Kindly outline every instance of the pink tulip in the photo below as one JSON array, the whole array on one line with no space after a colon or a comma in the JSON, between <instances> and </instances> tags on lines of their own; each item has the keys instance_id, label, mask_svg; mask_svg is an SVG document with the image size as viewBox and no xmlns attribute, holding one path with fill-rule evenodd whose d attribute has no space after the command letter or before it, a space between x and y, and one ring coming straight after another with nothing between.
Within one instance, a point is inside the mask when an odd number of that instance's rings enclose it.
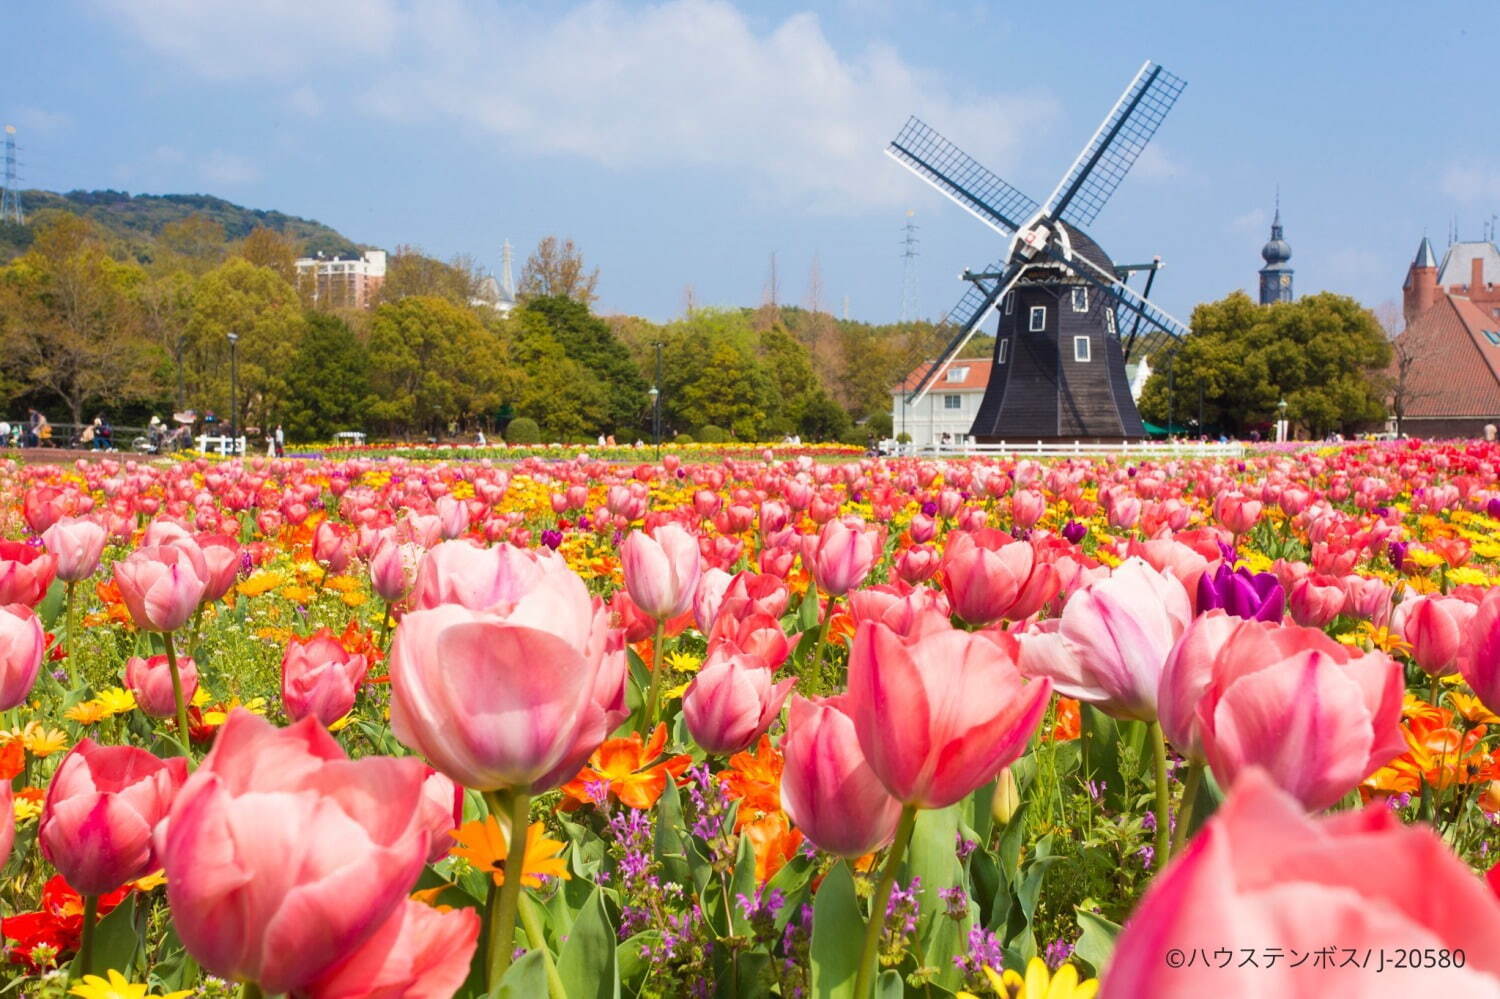
<instances>
[{"instance_id":1,"label":"pink tulip","mask_svg":"<svg viewBox=\"0 0 1500 999\"><path fill-rule=\"evenodd\" d=\"M1124 547L1122 554L1143 559L1156 570L1163 573L1170 570L1174 578L1182 585L1195 611L1199 578L1210 568L1210 561L1189 545L1167 538L1157 538L1145 541L1130 539Z\"/></svg>"},{"instance_id":2,"label":"pink tulip","mask_svg":"<svg viewBox=\"0 0 1500 999\"><path fill-rule=\"evenodd\" d=\"M1164 663L1193 616L1186 593L1172 576L1156 572L1143 560L1132 558L1124 562L1107 578L1084 587L1069 599L1054 629L1051 623L1020 636L1022 673L1035 677L1049 677L1058 693L1093 704L1116 718L1153 721L1157 718L1157 696Z\"/></svg>"},{"instance_id":3,"label":"pink tulip","mask_svg":"<svg viewBox=\"0 0 1500 999\"><path fill-rule=\"evenodd\" d=\"M1046 512L1046 501L1042 493L1029 489L1017 490L1011 499L1012 519L1015 527L1020 530L1032 528Z\"/></svg>"},{"instance_id":4,"label":"pink tulip","mask_svg":"<svg viewBox=\"0 0 1500 999\"><path fill-rule=\"evenodd\" d=\"M840 596L859 586L870 572L884 547L884 531L866 527L858 518L827 521L816 536L805 536L801 539L803 564L821 591L828 596Z\"/></svg>"},{"instance_id":5,"label":"pink tulip","mask_svg":"<svg viewBox=\"0 0 1500 999\"><path fill-rule=\"evenodd\" d=\"M1466 632L1460 652L1460 668L1464 678L1483 703L1493 711L1500 705L1500 589L1491 589L1467 623Z\"/></svg>"},{"instance_id":6,"label":"pink tulip","mask_svg":"<svg viewBox=\"0 0 1500 999\"><path fill-rule=\"evenodd\" d=\"M1164 663L1157 692L1157 717L1165 737L1182 756L1194 762L1206 763L1197 708L1212 680L1214 659L1244 619L1230 615L1222 609L1214 609L1193 619L1180 636Z\"/></svg>"},{"instance_id":7,"label":"pink tulip","mask_svg":"<svg viewBox=\"0 0 1500 999\"><path fill-rule=\"evenodd\" d=\"M22 512L28 526L36 534L43 534L69 511L68 497L59 489L47 486L26 489L22 503Z\"/></svg>"},{"instance_id":8,"label":"pink tulip","mask_svg":"<svg viewBox=\"0 0 1500 999\"><path fill-rule=\"evenodd\" d=\"M89 578L97 569L109 534L102 525L93 520L64 517L54 522L42 535L46 548L56 559L56 577L67 582L78 582Z\"/></svg>"},{"instance_id":9,"label":"pink tulip","mask_svg":"<svg viewBox=\"0 0 1500 999\"><path fill-rule=\"evenodd\" d=\"M474 610L485 610L496 606L515 603L552 566L563 566L561 558L553 553L522 549L507 543L486 549L465 539L438 543L428 550L419 563L410 599L411 606L416 609L428 609L447 604L456 604Z\"/></svg>"},{"instance_id":10,"label":"pink tulip","mask_svg":"<svg viewBox=\"0 0 1500 999\"><path fill-rule=\"evenodd\" d=\"M293 638L284 649L281 687L283 704L289 719L296 721L308 716L316 717L326 728L353 709L357 691L364 681L369 665L365 655L351 653L325 628L304 639Z\"/></svg>"},{"instance_id":11,"label":"pink tulip","mask_svg":"<svg viewBox=\"0 0 1500 999\"><path fill-rule=\"evenodd\" d=\"M0 607L0 711L8 711L24 702L36 682L45 651L45 635L40 621L29 607L13 604Z\"/></svg>"},{"instance_id":12,"label":"pink tulip","mask_svg":"<svg viewBox=\"0 0 1500 999\"><path fill-rule=\"evenodd\" d=\"M127 660L124 672L125 687L133 693L138 707L147 715L158 718L171 718L175 713L175 702L168 659L164 654L148 658L131 657ZM194 658L179 655L177 661L184 705L190 703L198 688L199 678Z\"/></svg>"},{"instance_id":13,"label":"pink tulip","mask_svg":"<svg viewBox=\"0 0 1500 999\"><path fill-rule=\"evenodd\" d=\"M390 656L392 728L398 739L459 784L479 790L517 788L539 793L570 779L592 751L629 715L624 699L625 659L621 634L610 627L608 609L589 595L583 581L557 559L538 563L537 578L512 602L482 613L452 604L406 614L396 632Z\"/></svg>"},{"instance_id":14,"label":"pink tulip","mask_svg":"<svg viewBox=\"0 0 1500 999\"><path fill-rule=\"evenodd\" d=\"M820 849L847 858L861 857L888 844L894 836L902 805L889 794L863 755L853 721L846 712L846 698L810 700L796 695L791 699L787 732L780 745L784 758L781 782L781 803L796 827Z\"/></svg>"},{"instance_id":15,"label":"pink tulip","mask_svg":"<svg viewBox=\"0 0 1500 999\"><path fill-rule=\"evenodd\" d=\"M865 621L878 622L905 636L914 637L932 631L945 630L951 626L949 620L950 610L946 596L941 591L928 587L918 587L907 590L891 583L854 591L849 597L849 611L856 625Z\"/></svg>"},{"instance_id":16,"label":"pink tulip","mask_svg":"<svg viewBox=\"0 0 1500 999\"><path fill-rule=\"evenodd\" d=\"M38 842L44 856L80 894L103 895L158 868L152 842L153 828L165 817L186 776L186 759L178 757L163 761L144 750L129 746L101 746L86 737L68 753L51 779L38 832Z\"/></svg>"},{"instance_id":17,"label":"pink tulip","mask_svg":"<svg viewBox=\"0 0 1500 999\"><path fill-rule=\"evenodd\" d=\"M778 576L752 572L747 570L736 574L729 582L719 606L718 614L742 617L752 614L764 614L778 620L786 611L791 597L784 581Z\"/></svg>"},{"instance_id":18,"label":"pink tulip","mask_svg":"<svg viewBox=\"0 0 1500 999\"><path fill-rule=\"evenodd\" d=\"M700 632L706 634L713 626L728 587L733 577L728 571L715 567L709 567L702 572L693 600L693 609L695 624Z\"/></svg>"},{"instance_id":19,"label":"pink tulip","mask_svg":"<svg viewBox=\"0 0 1500 999\"><path fill-rule=\"evenodd\" d=\"M283 730L242 709L235 709L220 730L212 750L182 788L166 822L157 829L156 844L168 881L167 894L175 928L189 953L210 973L232 980L257 982L267 995L305 988L352 954L404 903L422 868L429 836L420 819L424 769L417 759L370 756L351 762L330 735L311 717Z\"/></svg>"},{"instance_id":20,"label":"pink tulip","mask_svg":"<svg viewBox=\"0 0 1500 999\"><path fill-rule=\"evenodd\" d=\"M0 605L18 604L34 608L45 596L56 574L56 557L50 554L43 554L36 548L21 542L2 540L0 544Z\"/></svg>"},{"instance_id":21,"label":"pink tulip","mask_svg":"<svg viewBox=\"0 0 1500 999\"><path fill-rule=\"evenodd\" d=\"M1040 560L1032 543L1021 541L1010 541L997 531L984 530L977 532L955 532L949 535L941 564L944 589L957 616L969 624L986 625L1005 619L1022 620L1034 614L1057 593L1060 583L1056 569L1049 563Z\"/></svg>"},{"instance_id":22,"label":"pink tulip","mask_svg":"<svg viewBox=\"0 0 1500 999\"><path fill-rule=\"evenodd\" d=\"M172 632L183 626L198 607L206 590L206 567L202 553L196 544L139 548L113 566L114 579L137 627L145 631Z\"/></svg>"},{"instance_id":23,"label":"pink tulip","mask_svg":"<svg viewBox=\"0 0 1500 999\"><path fill-rule=\"evenodd\" d=\"M348 525L325 519L315 529L312 542L313 557L326 571L328 575L337 575L343 573L353 556L356 539L354 533Z\"/></svg>"},{"instance_id":24,"label":"pink tulip","mask_svg":"<svg viewBox=\"0 0 1500 999\"><path fill-rule=\"evenodd\" d=\"M0 780L0 868L4 868L12 849L15 833L12 784L10 780Z\"/></svg>"},{"instance_id":25,"label":"pink tulip","mask_svg":"<svg viewBox=\"0 0 1500 999\"><path fill-rule=\"evenodd\" d=\"M239 544L233 538L218 534L199 535L195 540L202 554L206 571L203 603L213 603L223 598L236 581L241 566L242 552Z\"/></svg>"},{"instance_id":26,"label":"pink tulip","mask_svg":"<svg viewBox=\"0 0 1500 999\"><path fill-rule=\"evenodd\" d=\"M1413 661L1430 676L1443 676L1458 672L1460 651L1467 625L1476 613L1476 605L1451 597L1424 596L1398 604L1392 616L1392 628L1400 632L1411 646Z\"/></svg>"},{"instance_id":27,"label":"pink tulip","mask_svg":"<svg viewBox=\"0 0 1500 999\"><path fill-rule=\"evenodd\" d=\"M896 557L895 568L897 576L906 583L913 585L926 581L935 574L940 564L940 557L934 548L925 544L904 550Z\"/></svg>"},{"instance_id":28,"label":"pink tulip","mask_svg":"<svg viewBox=\"0 0 1500 999\"><path fill-rule=\"evenodd\" d=\"M1259 501L1250 499L1238 493L1228 493L1220 496L1215 502L1214 507L1215 518L1235 535L1241 535L1249 532L1261 516L1263 504Z\"/></svg>"},{"instance_id":29,"label":"pink tulip","mask_svg":"<svg viewBox=\"0 0 1500 999\"><path fill-rule=\"evenodd\" d=\"M1400 668L1382 652L1359 655L1317 630L1245 619L1196 670L1211 674L1196 708L1205 757L1221 783L1230 783L1248 767L1259 766L1311 811L1330 806L1386 762L1407 750L1399 725L1404 685Z\"/></svg>"},{"instance_id":30,"label":"pink tulip","mask_svg":"<svg viewBox=\"0 0 1500 999\"><path fill-rule=\"evenodd\" d=\"M880 780L898 801L923 808L943 808L963 798L1018 758L1042 718L1051 690L1050 680L1025 682L1015 664L1015 641L1005 633L985 634L948 629L908 639L880 623L866 622L857 627L850 652L846 709L854 723L862 751Z\"/></svg>"},{"instance_id":31,"label":"pink tulip","mask_svg":"<svg viewBox=\"0 0 1500 999\"><path fill-rule=\"evenodd\" d=\"M405 900L362 946L297 994L304 999L450 999L466 981L477 945L480 921L477 911L469 907L442 911L413 900Z\"/></svg>"},{"instance_id":32,"label":"pink tulip","mask_svg":"<svg viewBox=\"0 0 1500 999\"><path fill-rule=\"evenodd\" d=\"M932 540L936 533L936 523L934 519L919 513L912 518L908 529L913 543L923 544Z\"/></svg>"},{"instance_id":33,"label":"pink tulip","mask_svg":"<svg viewBox=\"0 0 1500 999\"><path fill-rule=\"evenodd\" d=\"M1379 579L1349 575L1339 579L1345 593L1345 602L1342 612L1349 616L1366 619L1379 626L1383 626L1388 622L1391 611L1392 587Z\"/></svg>"},{"instance_id":34,"label":"pink tulip","mask_svg":"<svg viewBox=\"0 0 1500 999\"><path fill-rule=\"evenodd\" d=\"M678 524L666 524L657 528L653 537L642 531L633 531L621 545L620 554L626 588L634 602L647 616L662 620L682 614L691 608L701 572L701 557L697 539Z\"/></svg>"},{"instance_id":35,"label":"pink tulip","mask_svg":"<svg viewBox=\"0 0 1500 999\"><path fill-rule=\"evenodd\" d=\"M1288 588L1287 607L1293 619L1297 624L1307 627L1323 628L1330 623L1342 612L1346 596L1336 580L1322 574L1310 573L1293 582Z\"/></svg>"},{"instance_id":36,"label":"pink tulip","mask_svg":"<svg viewBox=\"0 0 1500 999\"><path fill-rule=\"evenodd\" d=\"M460 537L468 531L470 523L469 509L462 501L450 496L442 496L437 500L436 509L440 525L440 534L443 539L448 540Z\"/></svg>"},{"instance_id":37,"label":"pink tulip","mask_svg":"<svg viewBox=\"0 0 1500 999\"><path fill-rule=\"evenodd\" d=\"M1482 995L1500 994L1500 902L1426 826L1406 826L1381 804L1320 819L1309 817L1262 772L1251 770L1238 780L1226 801L1181 855L1157 877L1118 936L1099 994L1106 999L1149 996L1155 999L1197 999L1204 996L1273 996L1301 999L1329 996ZM1379 957L1414 945L1465 954L1464 967L1398 967L1387 955L1382 968ZM1258 961L1255 968L1242 963L1245 952L1317 955L1332 931L1338 933L1338 957L1310 971L1296 960ZM1344 960L1349 953L1374 955L1369 962ZM1237 955L1225 965L1224 953Z\"/></svg>"},{"instance_id":38,"label":"pink tulip","mask_svg":"<svg viewBox=\"0 0 1500 999\"><path fill-rule=\"evenodd\" d=\"M455 842L450 833L462 824L464 797L463 790L444 774L429 768L423 783L422 810L421 821L429 836L426 860L428 864L436 863L448 855Z\"/></svg>"},{"instance_id":39,"label":"pink tulip","mask_svg":"<svg viewBox=\"0 0 1500 999\"><path fill-rule=\"evenodd\" d=\"M761 657L752 654L720 650L711 655L689 685L682 702L683 718L689 732L697 743L709 754L729 755L749 747L773 722L796 682L795 676L773 684L771 667Z\"/></svg>"},{"instance_id":40,"label":"pink tulip","mask_svg":"<svg viewBox=\"0 0 1500 999\"><path fill-rule=\"evenodd\" d=\"M730 654L747 653L760 657L768 668L773 670L780 667L790 655L801 635L789 640L776 619L766 614L752 611L744 616L737 618L721 613L707 636L707 650L710 656L717 651L723 650Z\"/></svg>"},{"instance_id":41,"label":"pink tulip","mask_svg":"<svg viewBox=\"0 0 1500 999\"><path fill-rule=\"evenodd\" d=\"M410 593L415 583L417 570L423 554L422 549L415 544L398 542L392 539L379 543L369 561L369 570L372 590L381 599L390 604L397 604Z\"/></svg>"}]
</instances>

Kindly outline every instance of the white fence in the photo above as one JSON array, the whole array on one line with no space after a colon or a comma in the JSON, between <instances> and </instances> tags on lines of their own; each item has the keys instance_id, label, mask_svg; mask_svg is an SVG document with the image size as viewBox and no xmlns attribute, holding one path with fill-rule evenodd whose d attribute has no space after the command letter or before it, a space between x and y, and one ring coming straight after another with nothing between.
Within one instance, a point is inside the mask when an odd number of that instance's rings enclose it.
<instances>
[{"instance_id":1,"label":"white fence","mask_svg":"<svg viewBox=\"0 0 1500 999\"><path fill-rule=\"evenodd\" d=\"M215 436L201 435L196 438L198 452L206 454L217 454L222 456L241 455L245 454L246 437L242 436L236 439L226 436Z\"/></svg>"},{"instance_id":2,"label":"white fence","mask_svg":"<svg viewBox=\"0 0 1500 999\"><path fill-rule=\"evenodd\" d=\"M937 444L904 452L921 456L936 457L1001 456L1061 457L1106 456L1123 458L1241 458L1246 452L1246 446L1237 442L1123 442L1116 444L1050 441L1018 442L1001 441L987 444L973 443Z\"/></svg>"}]
</instances>

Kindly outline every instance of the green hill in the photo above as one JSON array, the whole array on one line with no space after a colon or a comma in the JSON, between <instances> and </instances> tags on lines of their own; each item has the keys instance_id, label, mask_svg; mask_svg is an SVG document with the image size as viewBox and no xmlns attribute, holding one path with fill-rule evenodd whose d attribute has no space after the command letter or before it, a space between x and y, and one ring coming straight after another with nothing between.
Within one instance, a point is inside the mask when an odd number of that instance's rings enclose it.
<instances>
[{"instance_id":1,"label":"green hill","mask_svg":"<svg viewBox=\"0 0 1500 999\"><path fill-rule=\"evenodd\" d=\"M20 195L29 225L0 224L0 259L9 259L30 245L32 224L53 212L66 212L83 216L130 244L138 245L153 240L165 225L197 215L221 224L228 240L239 240L260 225L299 240L305 253L343 254L357 251L357 245L337 231L321 223L279 212L246 208L214 196L198 194L135 195L113 190L91 191L74 190L63 194L39 190L26 190Z\"/></svg>"}]
</instances>

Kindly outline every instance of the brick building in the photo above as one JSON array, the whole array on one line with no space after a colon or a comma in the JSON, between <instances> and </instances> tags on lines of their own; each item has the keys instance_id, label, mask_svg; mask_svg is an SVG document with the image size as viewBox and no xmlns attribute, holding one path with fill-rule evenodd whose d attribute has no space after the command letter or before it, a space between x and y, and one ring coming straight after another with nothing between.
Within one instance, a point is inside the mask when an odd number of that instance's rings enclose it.
<instances>
[{"instance_id":1,"label":"brick building","mask_svg":"<svg viewBox=\"0 0 1500 999\"><path fill-rule=\"evenodd\" d=\"M1394 358L1390 374L1393 387L1391 405L1403 434L1424 437L1482 437L1488 424L1500 425L1500 249L1488 241L1452 243L1439 264L1428 239L1424 237L1408 270L1403 289L1404 331L1393 340Z\"/></svg>"}]
</instances>

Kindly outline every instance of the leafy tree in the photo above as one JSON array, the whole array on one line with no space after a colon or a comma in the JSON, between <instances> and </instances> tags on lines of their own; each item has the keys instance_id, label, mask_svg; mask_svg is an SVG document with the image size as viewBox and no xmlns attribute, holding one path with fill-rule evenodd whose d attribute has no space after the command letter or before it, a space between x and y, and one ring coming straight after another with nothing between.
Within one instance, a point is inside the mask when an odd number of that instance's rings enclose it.
<instances>
[{"instance_id":1,"label":"leafy tree","mask_svg":"<svg viewBox=\"0 0 1500 999\"><path fill-rule=\"evenodd\" d=\"M419 428L441 434L449 423L467 425L495 411L514 391L501 341L481 324L470 309L433 296L414 296L380 305L371 317L367 346L372 394L367 408L370 418L388 430Z\"/></svg>"},{"instance_id":2,"label":"leafy tree","mask_svg":"<svg viewBox=\"0 0 1500 999\"><path fill-rule=\"evenodd\" d=\"M297 241L291 237L263 226L256 226L238 246L237 254L252 263L270 269L284 280L293 285L297 283L296 261L299 255L299 246Z\"/></svg>"},{"instance_id":3,"label":"leafy tree","mask_svg":"<svg viewBox=\"0 0 1500 999\"><path fill-rule=\"evenodd\" d=\"M225 257L226 237L223 225L203 215L195 214L163 225L157 241L167 257L165 264L176 269L184 269L196 274L202 274L218 265Z\"/></svg>"},{"instance_id":4,"label":"leafy tree","mask_svg":"<svg viewBox=\"0 0 1500 999\"><path fill-rule=\"evenodd\" d=\"M604 406L602 417L593 430L616 435L636 434L642 429L648 403L648 385L626 347L612 332L609 325L591 314L584 303L567 297L548 296L530 299L520 311L541 320L552 337L563 349L567 356L591 374L603 391Z\"/></svg>"},{"instance_id":5,"label":"leafy tree","mask_svg":"<svg viewBox=\"0 0 1500 999\"><path fill-rule=\"evenodd\" d=\"M714 425L724 427L739 440L757 440L767 417L766 399L769 393L769 380L748 351L738 350L731 342L721 341L693 359L697 367L697 376L683 385L673 407L688 426Z\"/></svg>"},{"instance_id":6,"label":"leafy tree","mask_svg":"<svg viewBox=\"0 0 1500 999\"><path fill-rule=\"evenodd\" d=\"M1391 359L1391 347L1376 318L1351 298L1326 292L1289 302L1258 307L1241 291L1220 300L1194 309L1191 335L1152 360L1153 370L1141 397L1140 408L1146 419L1165 424L1170 409L1175 423L1196 410L1201 385L1205 424L1236 435L1276 419L1279 400L1287 400L1287 417L1319 437L1335 429L1350 432L1384 417L1382 376Z\"/></svg>"},{"instance_id":7,"label":"leafy tree","mask_svg":"<svg viewBox=\"0 0 1500 999\"><path fill-rule=\"evenodd\" d=\"M400 245L388 259L386 276L379 292L380 302L395 302L408 297L419 296L440 298L457 305L467 306L477 294L480 277L472 261L464 257L459 257L447 263L423 254L415 247Z\"/></svg>"},{"instance_id":8,"label":"leafy tree","mask_svg":"<svg viewBox=\"0 0 1500 999\"><path fill-rule=\"evenodd\" d=\"M185 352L188 385L196 407L228 415L226 422L271 427L291 395L289 379L306 323L295 289L274 272L234 256L200 278L194 291ZM233 354L238 370L238 421L231 411L231 333L238 337Z\"/></svg>"},{"instance_id":9,"label":"leafy tree","mask_svg":"<svg viewBox=\"0 0 1500 999\"><path fill-rule=\"evenodd\" d=\"M608 419L610 395L608 388L585 364L572 357L555 335L545 316L526 307L516 314L517 337L512 355L524 374L524 379L517 388L516 412L536 421L550 439L560 441L590 438L602 432Z\"/></svg>"},{"instance_id":10,"label":"leafy tree","mask_svg":"<svg viewBox=\"0 0 1500 999\"><path fill-rule=\"evenodd\" d=\"M851 433L852 423L847 412L826 394L820 391L815 395L809 396L802 402L797 418L798 433L807 441L831 441L842 440Z\"/></svg>"},{"instance_id":11,"label":"leafy tree","mask_svg":"<svg viewBox=\"0 0 1500 999\"><path fill-rule=\"evenodd\" d=\"M370 394L370 356L357 335L342 318L325 313L311 312L306 317L306 327L288 375L289 398L283 413L286 434L296 440L322 440L341 430L358 429L363 426Z\"/></svg>"},{"instance_id":12,"label":"leafy tree","mask_svg":"<svg viewBox=\"0 0 1500 999\"><path fill-rule=\"evenodd\" d=\"M524 302L533 299L556 297L571 299L587 308L597 299L598 270L586 271L581 254L570 238L560 242L556 236L549 235L541 240L536 250L525 263L517 290L518 297Z\"/></svg>"},{"instance_id":13,"label":"leafy tree","mask_svg":"<svg viewBox=\"0 0 1500 999\"><path fill-rule=\"evenodd\" d=\"M161 355L144 334L138 293L146 278L138 264L117 262L108 255L94 226L84 220L62 215L38 231L32 249L0 271L0 315L3 319L3 358L8 373L22 385L40 387L54 394L68 409L72 423L83 423L85 405L91 402L119 403L151 396Z\"/></svg>"}]
</instances>

